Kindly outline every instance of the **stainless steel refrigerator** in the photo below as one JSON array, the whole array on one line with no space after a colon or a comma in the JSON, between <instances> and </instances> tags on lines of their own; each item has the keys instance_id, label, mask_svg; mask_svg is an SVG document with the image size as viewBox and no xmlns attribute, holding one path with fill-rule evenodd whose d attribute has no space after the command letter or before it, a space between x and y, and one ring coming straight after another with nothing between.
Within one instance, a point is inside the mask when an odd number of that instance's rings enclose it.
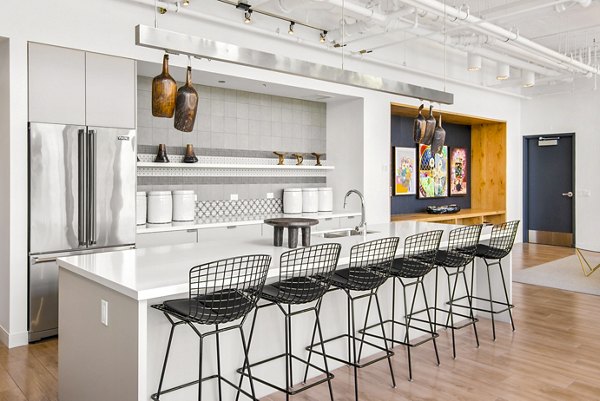
<instances>
[{"instance_id":1,"label":"stainless steel refrigerator","mask_svg":"<svg viewBox=\"0 0 600 401\"><path fill-rule=\"evenodd\" d=\"M57 257L130 248L135 244L136 147L136 134L134 130L37 123L29 123L29 341L35 341L58 333L58 269L56 261Z\"/></svg>"}]
</instances>

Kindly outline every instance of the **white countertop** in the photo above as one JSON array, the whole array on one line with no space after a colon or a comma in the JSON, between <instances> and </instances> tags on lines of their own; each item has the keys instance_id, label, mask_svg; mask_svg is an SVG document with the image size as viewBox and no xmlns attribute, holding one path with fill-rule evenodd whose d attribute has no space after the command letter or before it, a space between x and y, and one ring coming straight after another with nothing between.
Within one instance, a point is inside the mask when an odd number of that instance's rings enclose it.
<instances>
[{"instance_id":1,"label":"white countertop","mask_svg":"<svg viewBox=\"0 0 600 401\"><path fill-rule=\"evenodd\" d=\"M288 251L287 247L273 247L271 238L260 238L232 241L206 241L202 243L188 244L73 256L59 259L58 266L139 301L184 294L188 292L188 275L190 268L197 265L234 256L252 254L267 254L273 257L267 281L275 281L278 276L279 260L281 253ZM442 247L447 245L448 231L459 226L445 224L409 221L368 226L368 230L376 232L368 235L329 239L325 239L316 235L312 235L312 245L327 242L336 242L342 244L342 251L338 265L348 264L350 247L365 241L394 236L401 237L397 255L402 255L403 250L402 245L406 237L416 233L439 229L445 231L442 241ZM488 239L491 228L484 228L482 239Z\"/></svg>"},{"instance_id":2,"label":"white countertop","mask_svg":"<svg viewBox=\"0 0 600 401\"><path fill-rule=\"evenodd\" d=\"M265 219L287 217L297 217L319 219L337 218L355 216L361 216L360 212L336 211L332 212L307 213L301 214L285 214L281 213L264 215L238 216L222 216L208 217L190 222L177 222L165 224L151 224L141 225L137 227L137 234L142 234L200 229L224 227L235 225L236 226L262 224Z\"/></svg>"}]
</instances>

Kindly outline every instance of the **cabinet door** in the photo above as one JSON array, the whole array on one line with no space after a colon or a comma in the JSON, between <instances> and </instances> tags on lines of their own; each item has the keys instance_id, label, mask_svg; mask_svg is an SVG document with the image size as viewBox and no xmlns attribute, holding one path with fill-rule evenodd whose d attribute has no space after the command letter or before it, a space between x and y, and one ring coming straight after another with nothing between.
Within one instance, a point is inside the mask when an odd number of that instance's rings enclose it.
<instances>
[{"instance_id":1,"label":"cabinet door","mask_svg":"<svg viewBox=\"0 0 600 401\"><path fill-rule=\"evenodd\" d=\"M340 228L340 219L338 218L321 218L323 219L319 219L319 224L313 227L311 231L323 231L332 230Z\"/></svg>"},{"instance_id":2,"label":"cabinet door","mask_svg":"<svg viewBox=\"0 0 600 401\"><path fill-rule=\"evenodd\" d=\"M344 217L340 218L340 228L353 228L357 226L360 222L361 219L360 216L346 216L348 217Z\"/></svg>"},{"instance_id":3,"label":"cabinet door","mask_svg":"<svg viewBox=\"0 0 600 401\"><path fill-rule=\"evenodd\" d=\"M191 230L180 231L164 232L140 234L136 235L136 248L144 248L168 245L174 245L190 243L197 243L197 230Z\"/></svg>"},{"instance_id":4,"label":"cabinet door","mask_svg":"<svg viewBox=\"0 0 600 401\"><path fill-rule=\"evenodd\" d=\"M128 59L92 53L86 53L86 124L90 126L135 129L135 94L136 90L135 61Z\"/></svg>"},{"instance_id":5,"label":"cabinet door","mask_svg":"<svg viewBox=\"0 0 600 401\"><path fill-rule=\"evenodd\" d=\"M85 77L85 53L81 51L34 43L30 43L28 51L29 58L28 65L29 91L29 122L53 123L69 125L85 125L85 96L86 92Z\"/></svg>"}]
</instances>

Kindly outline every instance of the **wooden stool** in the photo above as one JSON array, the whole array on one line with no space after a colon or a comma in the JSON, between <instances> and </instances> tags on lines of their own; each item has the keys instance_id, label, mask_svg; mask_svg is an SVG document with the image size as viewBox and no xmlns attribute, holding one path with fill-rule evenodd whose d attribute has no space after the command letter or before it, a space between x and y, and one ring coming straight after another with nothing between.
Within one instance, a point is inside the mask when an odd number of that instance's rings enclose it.
<instances>
[{"instance_id":1,"label":"wooden stool","mask_svg":"<svg viewBox=\"0 0 600 401\"><path fill-rule=\"evenodd\" d=\"M296 248L298 245L299 229L302 229L302 246L310 246L311 226L316 225L320 222L316 219L300 218L276 218L274 219L268 219L264 221L264 223L274 227L274 246L279 247L283 246L283 232L286 227L288 230L288 248Z\"/></svg>"}]
</instances>

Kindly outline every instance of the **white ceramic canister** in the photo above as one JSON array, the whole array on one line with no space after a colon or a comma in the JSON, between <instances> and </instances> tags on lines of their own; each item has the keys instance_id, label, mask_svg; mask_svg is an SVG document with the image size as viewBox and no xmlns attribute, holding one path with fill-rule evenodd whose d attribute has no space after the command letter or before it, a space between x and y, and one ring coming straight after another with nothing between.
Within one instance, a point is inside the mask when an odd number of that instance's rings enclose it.
<instances>
[{"instance_id":1,"label":"white ceramic canister","mask_svg":"<svg viewBox=\"0 0 600 401\"><path fill-rule=\"evenodd\" d=\"M177 190L172 192L173 196L173 221L178 222L184 222L193 221L195 217L196 196L193 190Z\"/></svg>"},{"instance_id":2,"label":"white ceramic canister","mask_svg":"<svg viewBox=\"0 0 600 401\"><path fill-rule=\"evenodd\" d=\"M147 216L147 201L146 192L136 192L136 225L145 225Z\"/></svg>"},{"instance_id":3,"label":"white ceramic canister","mask_svg":"<svg viewBox=\"0 0 600 401\"><path fill-rule=\"evenodd\" d=\"M302 188L302 213L317 213L319 210L319 195L318 188Z\"/></svg>"},{"instance_id":4,"label":"white ceramic canister","mask_svg":"<svg viewBox=\"0 0 600 401\"><path fill-rule=\"evenodd\" d=\"M170 223L172 220L172 193L169 191L149 191L148 196L147 219L149 224L157 224Z\"/></svg>"},{"instance_id":5,"label":"white ceramic canister","mask_svg":"<svg viewBox=\"0 0 600 401\"><path fill-rule=\"evenodd\" d=\"M331 187L323 187L318 189L318 212L329 212L333 211L333 191Z\"/></svg>"},{"instance_id":6,"label":"white ceramic canister","mask_svg":"<svg viewBox=\"0 0 600 401\"><path fill-rule=\"evenodd\" d=\"M303 207L303 203L302 190L299 188L288 188L284 190L283 202L284 214L298 214L302 213Z\"/></svg>"}]
</instances>

